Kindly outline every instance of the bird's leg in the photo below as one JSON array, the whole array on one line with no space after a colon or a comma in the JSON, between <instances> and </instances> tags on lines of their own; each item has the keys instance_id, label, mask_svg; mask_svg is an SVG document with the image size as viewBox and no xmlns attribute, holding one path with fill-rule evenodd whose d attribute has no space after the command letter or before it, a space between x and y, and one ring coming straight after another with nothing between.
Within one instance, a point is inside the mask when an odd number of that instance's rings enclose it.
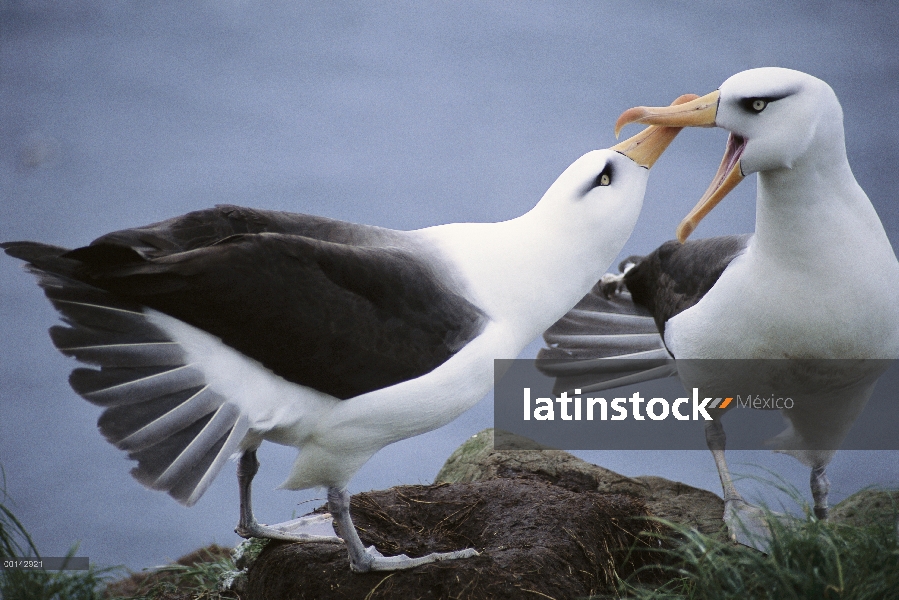
<instances>
[{"instance_id":1,"label":"bird's leg","mask_svg":"<svg viewBox=\"0 0 899 600\"><path fill-rule=\"evenodd\" d=\"M341 538L327 534L332 530L330 514L313 515L276 525L269 526L258 523L252 511L251 494L251 482L258 471L259 465L255 449L244 451L239 460L237 473L240 501L240 521L234 532L245 538L252 537L297 542L342 542Z\"/></svg>"},{"instance_id":2,"label":"bird's leg","mask_svg":"<svg viewBox=\"0 0 899 600\"><path fill-rule=\"evenodd\" d=\"M438 553L433 553L417 558L409 558L406 554L389 557L384 557L373 545L366 549L360 539L351 518L350 511L350 495L345 488L341 489L333 488L328 488L328 507L337 524L339 533L344 540L348 550L350 566L353 571L358 572L399 570L439 561L472 557L479 554L475 549L466 549L454 552Z\"/></svg>"},{"instance_id":3,"label":"bird's leg","mask_svg":"<svg viewBox=\"0 0 899 600\"><path fill-rule=\"evenodd\" d=\"M763 552L767 550L771 535L766 513L757 507L751 505L744 500L737 491L728 468L725 458L725 449L726 437L721 421L717 420L707 421L705 428L707 444L714 458L723 490L725 505L723 520L727 526L731 539L744 545L755 548Z\"/></svg>"},{"instance_id":4,"label":"bird's leg","mask_svg":"<svg viewBox=\"0 0 899 600\"><path fill-rule=\"evenodd\" d=\"M726 435L720 420L706 421L705 430L707 445L713 456L722 486L725 502L733 500L744 501L736 489L727 465L725 457L725 453Z\"/></svg>"},{"instance_id":5,"label":"bird's leg","mask_svg":"<svg viewBox=\"0 0 899 600\"><path fill-rule=\"evenodd\" d=\"M251 486L252 480L258 471L259 465L255 449L246 451L239 457L237 476L239 488L240 516L239 524L235 530L241 536L247 538L252 536L252 531L259 526L252 512L251 495Z\"/></svg>"},{"instance_id":6,"label":"bird's leg","mask_svg":"<svg viewBox=\"0 0 899 600\"><path fill-rule=\"evenodd\" d=\"M827 519L828 513L828 496L830 484L826 476L826 465L815 465L811 471L810 483L814 504L814 513L817 518L822 520Z\"/></svg>"}]
</instances>

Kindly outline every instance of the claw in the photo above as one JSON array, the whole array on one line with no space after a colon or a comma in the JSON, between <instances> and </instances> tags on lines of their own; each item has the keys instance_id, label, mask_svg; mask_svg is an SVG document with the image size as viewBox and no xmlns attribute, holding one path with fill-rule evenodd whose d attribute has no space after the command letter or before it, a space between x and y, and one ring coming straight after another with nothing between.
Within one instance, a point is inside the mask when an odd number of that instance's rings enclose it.
<instances>
[{"instance_id":1,"label":"claw","mask_svg":"<svg viewBox=\"0 0 899 600\"><path fill-rule=\"evenodd\" d=\"M317 542L344 543L343 539L334 534L331 515L327 514L313 515L270 526L253 521L238 525L234 531L239 535L247 539L253 537L257 538L270 539L292 542Z\"/></svg>"},{"instance_id":2,"label":"claw","mask_svg":"<svg viewBox=\"0 0 899 600\"><path fill-rule=\"evenodd\" d=\"M421 565L439 561L466 558L479 555L477 551L470 549L444 553L433 553L417 558L411 558L404 554L396 556L385 557L373 546L365 548L362 543L352 521L350 513L350 495L345 488L328 488L328 506L346 543L351 570L355 572L382 571L391 571L411 568Z\"/></svg>"},{"instance_id":3,"label":"claw","mask_svg":"<svg viewBox=\"0 0 899 600\"><path fill-rule=\"evenodd\" d=\"M771 541L772 535L769 524L769 518L774 518L781 521L786 520L789 516L763 510L746 502L741 497L726 500L725 505L724 520L727 526L729 534L732 540L765 553L767 553Z\"/></svg>"},{"instance_id":4,"label":"claw","mask_svg":"<svg viewBox=\"0 0 899 600\"><path fill-rule=\"evenodd\" d=\"M440 553L432 553L422 557L411 558L404 554L395 556L385 557L372 546L366 549L366 557L358 562L351 561L351 568L354 572L383 571L390 571L406 569L439 561L461 559L479 556L478 552L471 548L452 552Z\"/></svg>"}]
</instances>

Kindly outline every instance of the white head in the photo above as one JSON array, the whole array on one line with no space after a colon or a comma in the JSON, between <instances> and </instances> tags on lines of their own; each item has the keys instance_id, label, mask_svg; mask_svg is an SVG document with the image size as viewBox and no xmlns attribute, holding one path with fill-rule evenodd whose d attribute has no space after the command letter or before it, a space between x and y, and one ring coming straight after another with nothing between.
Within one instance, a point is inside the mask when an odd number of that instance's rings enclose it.
<instances>
[{"instance_id":1,"label":"white head","mask_svg":"<svg viewBox=\"0 0 899 600\"><path fill-rule=\"evenodd\" d=\"M828 84L807 74L787 69L770 67L748 70L735 75L724 82L719 89L720 96L714 122L716 126L726 129L745 140L745 147L739 159L742 174L785 168L790 169L810 153L811 147L824 143L831 145L839 141L842 149L842 111L835 94Z\"/></svg>"},{"instance_id":2,"label":"white head","mask_svg":"<svg viewBox=\"0 0 899 600\"><path fill-rule=\"evenodd\" d=\"M808 162L836 164L846 159L842 122L842 110L834 92L826 83L810 75L790 69L770 67L744 71L729 78L715 92L676 107L635 107L622 114L616 125L617 130L631 122L673 126L723 127L731 132L720 167L712 183L696 206L677 228L678 239L685 240L704 216L718 203L749 173L789 169Z\"/></svg>"},{"instance_id":3,"label":"white head","mask_svg":"<svg viewBox=\"0 0 899 600\"><path fill-rule=\"evenodd\" d=\"M649 127L638 135L609 149L591 151L575 161L557 178L534 208L520 217L500 223L478 223L456 224L426 230L450 262L463 276L471 300L495 320L517 323L525 345L566 312L592 287L618 254L633 230L641 209L650 167L679 132L679 128Z\"/></svg>"},{"instance_id":4,"label":"white head","mask_svg":"<svg viewBox=\"0 0 899 600\"><path fill-rule=\"evenodd\" d=\"M532 212L538 214L548 223L565 223L560 231L581 232L585 235L604 242L603 246L617 249L607 260L613 260L632 232L642 207L649 171L680 131L680 127L649 127L638 134L608 149L590 151L578 159L559 176ZM692 93L677 98L671 106L693 101L699 97ZM571 235L571 239L585 239L579 236Z\"/></svg>"},{"instance_id":5,"label":"white head","mask_svg":"<svg viewBox=\"0 0 899 600\"><path fill-rule=\"evenodd\" d=\"M549 233L564 232L571 243L583 244L585 240L602 240L604 244L619 247L623 245L633 228L640 212L650 169L639 165L627 156L609 149L590 151L572 163L555 181L529 215L536 226ZM615 237L623 237L619 242Z\"/></svg>"}]
</instances>

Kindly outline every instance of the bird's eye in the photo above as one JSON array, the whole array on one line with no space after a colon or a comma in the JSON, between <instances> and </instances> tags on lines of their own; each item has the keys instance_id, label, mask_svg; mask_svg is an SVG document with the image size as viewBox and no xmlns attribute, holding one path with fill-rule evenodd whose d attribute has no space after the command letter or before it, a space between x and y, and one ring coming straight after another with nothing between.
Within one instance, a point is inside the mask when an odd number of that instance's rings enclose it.
<instances>
[{"instance_id":1,"label":"bird's eye","mask_svg":"<svg viewBox=\"0 0 899 600\"><path fill-rule=\"evenodd\" d=\"M607 164L604 168L596 178L593 182L589 189L601 186L607 186L611 185L613 176L613 170L611 164Z\"/></svg>"},{"instance_id":2,"label":"bird's eye","mask_svg":"<svg viewBox=\"0 0 899 600\"><path fill-rule=\"evenodd\" d=\"M750 97L741 99L739 103L744 110L750 113L755 114L762 113L770 103L786 97L786 95L781 96L763 97Z\"/></svg>"}]
</instances>

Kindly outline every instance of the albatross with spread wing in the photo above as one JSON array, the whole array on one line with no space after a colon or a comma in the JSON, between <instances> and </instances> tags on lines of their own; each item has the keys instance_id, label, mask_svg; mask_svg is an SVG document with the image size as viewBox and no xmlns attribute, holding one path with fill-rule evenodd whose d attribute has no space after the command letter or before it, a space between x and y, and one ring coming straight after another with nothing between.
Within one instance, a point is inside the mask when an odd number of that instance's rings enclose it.
<instances>
[{"instance_id":1,"label":"albatross with spread wing","mask_svg":"<svg viewBox=\"0 0 899 600\"><path fill-rule=\"evenodd\" d=\"M568 167L534 208L521 217L500 223L458 223L405 232L304 215L226 206L199 211L148 226L111 233L75 251L35 242L2 243L8 255L24 260L66 324L49 330L59 351L93 367L74 369L69 380L75 391L104 410L98 424L104 436L138 463L131 473L142 483L190 506L200 498L230 455L239 454L240 535L299 541L321 539L283 527L258 524L251 507L251 482L258 468L256 450L264 439L300 449L283 488L327 487L329 509L348 548L351 568L356 571L401 569L433 561L476 555L473 549L414 558L385 556L362 545L349 514L348 481L374 453L388 444L429 431L450 422L481 399L492 387L494 358L512 358L575 303L610 264L632 232L641 208L649 169L678 132L676 128L654 127L610 149L589 152Z\"/></svg>"}]
</instances>

